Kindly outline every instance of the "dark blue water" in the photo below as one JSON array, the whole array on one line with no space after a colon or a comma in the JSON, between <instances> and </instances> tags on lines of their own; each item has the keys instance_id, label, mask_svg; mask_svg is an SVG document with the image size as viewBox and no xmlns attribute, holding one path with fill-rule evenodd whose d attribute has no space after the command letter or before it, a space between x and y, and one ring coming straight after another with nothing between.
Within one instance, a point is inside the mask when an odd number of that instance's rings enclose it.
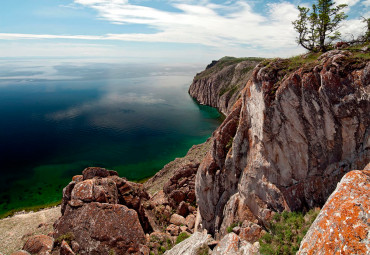
<instances>
[{"instance_id":1,"label":"dark blue water","mask_svg":"<svg viewBox=\"0 0 370 255\"><path fill-rule=\"evenodd\" d=\"M118 171L120 175L132 180L139 180L153 175L167 163L177 157L184 156L191 146L205 141L220 123L220 114L213 108L197 105L186 92L195 73L201 69L197 66L184 66L107 63L56 63L43 60L41 63L33 61L24 62L8 61L0 61L0 169L2 178L0 180L0 214L13 209L55 202L61 199L62 189L70 180L73 175L78 174L87 166L100 166Z\"/></svg>"}]
</instances>

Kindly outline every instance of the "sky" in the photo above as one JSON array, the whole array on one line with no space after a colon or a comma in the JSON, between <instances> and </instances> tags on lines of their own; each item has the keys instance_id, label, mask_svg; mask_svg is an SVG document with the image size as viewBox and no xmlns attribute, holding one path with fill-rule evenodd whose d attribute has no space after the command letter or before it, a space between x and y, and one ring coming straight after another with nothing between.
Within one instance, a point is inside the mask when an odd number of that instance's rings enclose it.
<instances>
[{"instance_id":1,"label":"sky","mask_svg":"<svg viewBox=\"0 0 370 255\"><path fill-rule=\"evenodd\" d=\"M314 3L309 1L239 0L235 1L205 0L183 0L60 0L2 0L0 10L0 58L108 58L126 60L161 62L169 61L206 63L224 56L249 57L288 57L305 52L295 41L296 33L290 23L298 17L297 5L310 7ZM344 36L355 36L364 31L364 25L361 21L361 17L370 17L370 0L338 0L337 3L349 4L345 11L350 17L342 24L341 31Z\"/></svg>"}]
</instances>

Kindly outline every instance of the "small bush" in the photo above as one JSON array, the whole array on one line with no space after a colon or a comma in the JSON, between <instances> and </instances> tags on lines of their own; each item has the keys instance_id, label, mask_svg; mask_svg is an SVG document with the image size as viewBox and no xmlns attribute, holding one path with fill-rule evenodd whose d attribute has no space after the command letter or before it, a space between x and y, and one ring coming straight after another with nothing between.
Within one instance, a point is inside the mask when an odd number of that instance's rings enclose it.
<instances>
[{"instance_id":1,"label":"small bush","mask_svg":"<svg viewBox=\"0 0 370 255\"><path fill-rule=\"evenodd\" d=\"M181 232L183 233L180 233L178 237L176 239L176 244L180 243L181 242L190 237L191 236L187 233L185 232Z\"/></svg>"},{"instance_id":2,"label":"small bush","mask_svg":"<svg viewBox=\"0 0 370 255\"><path fill-rule=\"evenodd\" d=\"M238 222L234 222L236 223L232 223L228 228L227 226L227 232L230 233L232 232L233 228L239 225L239 223Z\"/></svg>"},{"instance_id":3,"label":"small bush","mask_svg":"<svg viewBox=\"0 0 370 255\"><path fill-rule=\"evenodd\" d=\"M165 253L166 252L166 248L162 246L158 247L158 254L160 255Z\"/></svg>"},{"instance_id":4,"label":"small bush","mask_svg":"<svg viewBox=\"0 0 370 255\"><path fill-rule=\"evenodd\" d=\"M284 212L280 214L275 214L271 222L267 233L260 238L260 254L280 254L287 255L294 254L298 251L301 241L318 214L320 210L311 209L305 216L301 213L293 212Z\"/></svg>"}]
</instances>

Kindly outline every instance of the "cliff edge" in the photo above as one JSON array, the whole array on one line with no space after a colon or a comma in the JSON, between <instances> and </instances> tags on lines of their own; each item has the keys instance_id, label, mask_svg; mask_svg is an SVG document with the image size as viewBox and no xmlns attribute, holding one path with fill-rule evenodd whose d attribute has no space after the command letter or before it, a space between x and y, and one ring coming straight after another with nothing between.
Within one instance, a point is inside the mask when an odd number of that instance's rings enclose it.
<instances>
[{"instance_id":1,"label":"cliff edge","mask_svg":"<svg viewBox=\"0 0 370 255\"><path fill-rule=\"evenodd\" d=\"M196 75L189 89L189 94L197 101L202 104L218 108L223 114L228 115L236 101L240 96L240 92L245 86L252 74L254 67L264 59L260 58L242 58L224 57L217 61L214 61L208 65L206 69Z\"/></svg>"},{"instance_id":2,"label":"cliff edge","mask_svg":"<svg viewBox=\"0 0 370 255\"><path fill-rule=\"evenodd\" d=\"M335 188L337 183L345 173L352 169L362 169L370 160L370 64L368 60L348 51L334 50L321 55L310 54L298 59L277 59L264 61L255 68L252 76L225 121L213 134L213 143L210 150L200 165L196 176L196 193L202 228L219 237L226 235L226 229L232 222L248 220L263 225L268 224L273 212L302 210L323 205Z\"/></svg>"}]
</instances>

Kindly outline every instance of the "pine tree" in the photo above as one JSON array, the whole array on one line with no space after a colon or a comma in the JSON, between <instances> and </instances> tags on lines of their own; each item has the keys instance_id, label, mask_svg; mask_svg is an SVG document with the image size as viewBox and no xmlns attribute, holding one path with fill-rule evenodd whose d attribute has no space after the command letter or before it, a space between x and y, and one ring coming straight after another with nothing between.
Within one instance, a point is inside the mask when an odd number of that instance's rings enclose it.
<instances>
[{"instance_id":1,"label":"pine tree","mask_svg":"<svg viewBox=\"0 0 370 255\"><path fill-rule=\"evenodd\" d=\"M320 51L325 52L332 41L340 38L340 34L338 28L341 21L347 18L347 15L342 11L347 5L343 4L336 6L332 0L318 0L317 4L312 4L312 11L308 8L298 6L299 13L298 20L292 22L294 29L300 34L297 38L297 43L299 44L309 51Z\"/></svg>"}]
</instances>

